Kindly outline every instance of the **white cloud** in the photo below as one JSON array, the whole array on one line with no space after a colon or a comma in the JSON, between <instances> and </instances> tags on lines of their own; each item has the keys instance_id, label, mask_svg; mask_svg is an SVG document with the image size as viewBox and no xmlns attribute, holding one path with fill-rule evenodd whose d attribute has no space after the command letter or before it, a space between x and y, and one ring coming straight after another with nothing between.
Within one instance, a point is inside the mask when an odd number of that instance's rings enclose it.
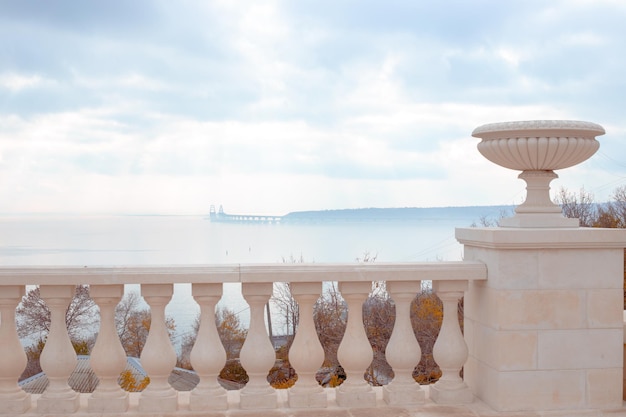
<instances>
[{"instance_id":1,"label":"white cloud","mask_svg":"<svg viewBox=\"0 0 626 417\"><path fill-rule=\"evenodd\" d=\"M25 89L34 88L44 84L44 79L38 75L26 75L15 73L4 73L0 75L0 87L8 90L12 92L18 92Z\"/></svg>"},{"instance_id":2,"label":"white cloud","mask_svg":"<svg viewBox=\"0 0 626 417\"><path fill-rule=\"evenodd\" d=\"M514 67L517 67L522 59L522 54L517 50L513 48L502 47L497 50L497 54L506 62Z\"/></svg>"},{"instance_id":3,"label":"white cloud","mask_svg":"<svg viewBox=\"0 0 626 417\"><path fill-rule=\"evenodd\" d=\"M581 182L605 195L605 184L622 184L626 169L621 160L626 129L621 112L625 105L624 58L615 52L626 48L624 28L614 23L626 16L626 10L608 0L595 7L586 1L537 4L450 6L417 2L351 5L326 2L243 2L219 1L207 3L160 4L144 3L140 8L112 2L112 11L73 10L86 21L79 24L56 10L0 5L0 44L14 45L0 60L6 71L0 75L0 88L10 92L0 97L0 162L2 211L206 213L209 204L222 204L232 211L258 210L265 213L342 207L483 204L509 204L523 195L524 185L514 173L491 164L477 153L471 131L478 125L495 121L529 119L584 119L604 124L608 132L601 149L619 162L595 159L559 174L564 185ZM128 12L120 22L113 18L116 12Z\"/></svg>"},{"instance_id":4,"label":"white cloud","mask_svg":"<svg viewBox=\"0 0 626 417\"><path fill-rule=\"evenodd\" d=\"M608 44L608 41L604 36L588 31L580 32L567 34L561 38L561 42L565 45L570 46L592 46L596 47Z\"/></svg>"}]
</instances>

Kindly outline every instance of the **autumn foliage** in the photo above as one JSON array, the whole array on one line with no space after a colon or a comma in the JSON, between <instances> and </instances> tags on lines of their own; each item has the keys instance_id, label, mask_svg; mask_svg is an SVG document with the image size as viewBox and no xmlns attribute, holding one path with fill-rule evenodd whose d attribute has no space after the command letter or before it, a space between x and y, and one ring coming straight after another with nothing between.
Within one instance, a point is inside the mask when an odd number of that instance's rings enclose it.
<instances>
[{"instance_id":1,"label":"autumn foliage","mask_svg":"<svg viewBox=\"0 0 626 417\"><path fill-rule=\"evenodd\" d=\"M147 387L150 382L150 378L146 376L139 381L135 377L131 371L127 369L121 373L118 381L122 389L126 391L133 392L137 392L141 391Z\"/></svg>"}]
</instances>

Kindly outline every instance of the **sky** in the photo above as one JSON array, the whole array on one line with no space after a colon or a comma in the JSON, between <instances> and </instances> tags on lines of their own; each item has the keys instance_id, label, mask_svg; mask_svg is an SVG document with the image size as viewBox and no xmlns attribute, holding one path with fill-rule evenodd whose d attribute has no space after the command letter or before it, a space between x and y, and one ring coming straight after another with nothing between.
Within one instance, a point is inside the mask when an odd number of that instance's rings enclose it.
<instances>
[{"instance_id":1,"label":"sky","mask_svg":"<svg viewBox=\"0 0 626 417\"><path fill-rule=\"evenodd\" d=\"M481 124L514 120L554 119L583 120L598 123L606 129L599 151L585 163L559 172L552 188L584 189L605 202L616 187L626 185L626 4L621 0L441 0L297 0L221 1L109 0L105 2L0 0L0 213L141 214L206 214L212 204L230 213L284 214L290 211L374 207L421 207L520 204L525 196L525 183L512 171L493 164L480 155L471 132Z\"/></svg>"}]
</instances>

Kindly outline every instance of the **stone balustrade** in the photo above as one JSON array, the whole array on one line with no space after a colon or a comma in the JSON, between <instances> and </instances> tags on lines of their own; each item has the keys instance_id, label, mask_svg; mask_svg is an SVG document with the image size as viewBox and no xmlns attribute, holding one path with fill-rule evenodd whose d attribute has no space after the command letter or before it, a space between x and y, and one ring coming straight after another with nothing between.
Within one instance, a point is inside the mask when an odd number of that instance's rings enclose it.
<instances>
[{"instance_id":1,"label":"stone balustrade","mask_svg":"<svg viewBox=\"0 0 626 417\"><path fill-rule=\"evenodd\" d=\"M457 228L456 237L465 245L465 262L386 264L301 264L141 267L0 267L0 414L15 416L63 415L163 415L172 416L195 415L310 415L325 409L338 415L361 415L353 410L374 410L375 415L421 415L436 406L438 415L454 409L467 416L495 416L523 412L530 417L564 412L568 415L626 415L622 400L623 374L623 249L626 242L625 229L553 228ZM142 296L151 309L152 326L140 361L152 380L144 392L128 394L116 383L126 360L114 327L114 310L124 294L124 284L140 284ZM243 296L251 308L250 329L240 355L251 381L240 391L224 391L216 379L226 360L212 317L224 283L241 283ZM190 359L201 380L192 392L176 392L167 381L176 359L165 325L164 311L176 283L192 283L192 295L201 308L201 326ZM28 395L16 383L27 361L15 327L15 310L28 285L40 285L41 295L51 310L52 325L40 362L51 383L42 395ZM274 390L265 379L276 358L262 318L274 282L290 282L293 296L300 305L300 324L288 356L299 380L288 390ZM76 362L63 317L77 284L90 284L90 293L100 310L100 328L90 363L100 382L92 394L78 394L67 385ZM313 308L325 281L336 281L348 307L347 329L337 353L348 379L337 388L321 388L314 379L324 357L313 323ZM372 358L372 350L363 330L362 305L375 281L384 281L396 307L396 319L385 357L394 370L394 379L384 387L370 387L362 377ZM444 374L435 385L420 387L410 375L422 356L409 319L409 304L426 279L445 306L443 324L432 354ZM461 335L455 305L462 295L465 301L464 331Z\"/></svg>"},{"instance_id":2,"label":"stone balustrade","mask_svg":"<svg viewBox=\"0 0 626 417\"><path fill-rule=\"evenodd\" d=\"M172 415L183 412L203 412L229 409L260 410L281 407L296 409L326 408L332 400L334 408L378 407L376 391L362 378L372 359L372 349L364 331L362 305L371 291L373 281L386 281L390 294L396 305L397 317L386 355L396 374L391 384L384 387L383 403L391 406L424 404L424 391L410 375L422 356L408 316L411 301L420 290L421 280L433 281L433 289L445 303L444 324L438 338L435 355L444 372L442 379L433 386L432 399L438 403L456 404L471 402L474 396L458 374L469 354L460 330L456 306L471 281L487 279L487 268L481 261L396 264L306 264L152 267L0 267L0 414L11 415L49 414ZM125 284L140 284L142 296L150 308L152 319L149 335L140 359L150 378L150 385L134 400L118 386L117 379L125 364L125 355L115 331L114 309L123 296ZM239 393L235 405L217 381L217 375L225 363L226 355L218 336L213 315L224 283L242 282L242 293L250 308L250 328L240 354L241 363L251 379ZM290 282L293 294L300 306L300 324L289 353L290 360L298 375L297 383L287 391L287 400L283 402L265 378L275 361L275 352L267 333L263 317L264 307L272 293L274 282ZM201 323L196 343L191 353L191 362L201 381L191 393L182 395L170 386L167 379L176 363L176 355L168 336L164 313L176 283L191 283L193 296L201 308ZM51 310L51 326L46 345L41 356L41 366L51 382L44 393L38 396L27 394L16 383L27 361L15 329L15 310L28 285L39 285L42 298ZM90 293L100 310L100 327L91 359L92 367L100 382L93 394L79 394L70 388L68 380L77 362L65 325L65 312L77 284L90 284ZM313 305L320 296L324 281L336 281L348 307L347 329L338 350L338 357L347 374L347 380L337 388L322 388L315 379L315 373L322 364L324 356L313 322Z\"/></svg>"}]
</instances>

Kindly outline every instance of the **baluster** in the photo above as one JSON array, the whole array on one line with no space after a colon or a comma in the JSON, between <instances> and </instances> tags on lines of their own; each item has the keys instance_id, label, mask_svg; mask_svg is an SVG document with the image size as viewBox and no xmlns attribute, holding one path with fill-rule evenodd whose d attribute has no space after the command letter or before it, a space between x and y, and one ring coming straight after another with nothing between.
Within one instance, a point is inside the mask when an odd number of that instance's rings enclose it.
<instances>
[{"instance_id":1,"label":"baluster","mask_svg":"<svg viewBox=\"0 0 626 417\"><path fill-rule=\"evenodd\" d=\"M176 354L171 343L165 321L165 308L173 294L173 284L141 284L141 294L150 307L151 313L151 323L148 336L140 357L142 366L150 378L150 382L139 398L139 410L143 412L175 412L178 407L178 398L177 391L169 384L168 379L176 363Z\"/></svg>"},{"instance_id":2,"label":"baluster","mask_svg":"<svg viewBox=\"0 0 626 417\"><path fill-rule=\"evenodd\" d=\"M99 380L99 384L88 400L88 411L93 412L124 412L128 410L129 404L128 394L119 386L118 381L120 374L126 367L126 354L119 339L115 324L115 310L124 293L124 284L117 285L90 285L90 295L98 306L100 311L100 326L95 346L91 352L90 365Z\"/></svg>"},{"instance_id":3,"label":"baluster","mask_svg":"<svg viewBox=\"0 0 626 417\"><path fill-rule=\"evenodd\" d=\"M346 380L337 388L336 395L337 403L342 407L376 407L376 395L372 388L364 379L364 372L373 360L373 352L365 331L363 320L363 304L371 290L371 282L340 282L339 287L340 291L348 306L348 320L346 330L337 352L338 359L346 373Z\"/></svg>"},{"instance_id":4,"label":"baluster","mask_svg":"<svg viewBox=\"0 0 626 417\"><path fill-rule=\"evenodd\" d=\"M387 281L387 289L395 303L396 315L393 331L386 349L386 359L393 369L394 373L394 378L391 383L383 387L383 397L388 404L395 405L403 405L424 403L425 393L414 379L412 375L415 367L421 360L421 349L413 330L410 317L410 306L415 296L421 289L421 281L393 282Z\"/></svg>"},{"instance_id":5,"label":"baluster","mask_svg":"<svg viewBox=\"0 0 626 417\"><path fill-rule=\"evenodd\" d=\"M219 337L215 322L215 307L222 294L222 283L213 283L209 284L192 284L193 297L201 307L200 326L196 340L190 355L191 364L199 376L200 380L198 385L193 389L190 395L190 410L195 411L214 409L228 409L228 404L226 390L218 383L217 378L227 359L227 355Z\"/></svg>"},{"instance_id":6,"label":"baluster","mask_svg":"<svg viewBox=\"0 0 626 417\"><path fill-rule=\"evenodd\" d=\"M25 412L31 407L31 396L19 387L17 382L27 363L27 358L16 332L15 317L15 310L25 292L24 286L0 286L0 414L20 414Z\"/></svg>"},{"instance_id":7,"label":"baluster","mask_svg":"<svg viewBox=\"0 0 626 417\"><path fill-rule=\"evenodd\" d=\"M468 281L433 281L433 288L436 293L443 303L443 320L441 329L433 350L433 356L442 371L442 375L438 382L430 387L430 398L435 402L443 404L458 404L469 403L473 401L473 394L460 376L460 371L468 357L468 349L461 331L458 318L458 302L468 287Z\"/></svg>"},{"instance_id":8,"label":"baluster","mask_svg":"<svg viewBox=\"0 0 626 417\"><path fill-rule=\"evenodd\" d=\"M242 283L243 296L250 307L250 324L248 334L240 352L240 360L249 377L249 381L241 391L240 398L240 406L244 409L265 409L277 407L277 396L276 392L267 381L267 376L269 371L275 363L276 355L273 346L268 336L264 320L264 308L272 293L273 283Z\"/></svg>"},{"instance_id":9,"label":"baluster","mask_svg":"<svg viewBox=\"0 0 626 417\"><path fill-rule=\"evenodd\" d=\"M322 283L299 282L290 284L291 294L298 303L300 312L297 332L289 351L289 361L296 371L298 378L294 386L289 389L289 407L310 407L321 408L327 406L327 395L315 378L317 372L324 360L324 351L318 338L313 318L314 306L321 293Z\"/></svg>"},{"instance_id":10,"label":"baluster","mask_svg":"<svg viewBox=\"0 0 626 417\"><path fill-rule=\"evenodd\" d=\"M67 332L65 317L66 311L76 291L76 287L71 285L42 285L39 293L51 312L51 321L50 330L43 350L40 357L40 364L49 381L49 385L37 402L37 410L41 413L72 413L77 411L79 407L79 394L68 385L68 381L77 364L77 357Z\"/></svg>"}]
</instances>

